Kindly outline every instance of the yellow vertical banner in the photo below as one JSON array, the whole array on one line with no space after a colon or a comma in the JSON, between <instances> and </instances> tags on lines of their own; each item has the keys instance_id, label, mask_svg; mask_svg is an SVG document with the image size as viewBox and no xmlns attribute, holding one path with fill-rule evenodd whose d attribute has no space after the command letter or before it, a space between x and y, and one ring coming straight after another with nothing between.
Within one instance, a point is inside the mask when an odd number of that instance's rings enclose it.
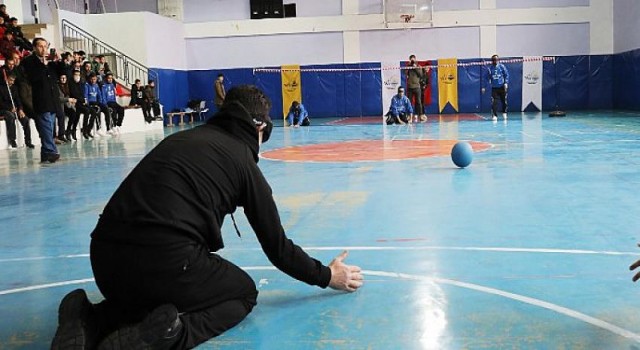
<instances>
[{"instance_id":1,"label":"yellow vertical banner","mask_svg":"<svg viewBox=\"0 0 640 350\"><path fill-rule=\"evenodd\" d=\"M438 82L439 104L439 110L441 114L448 102L451 106L458 113L458 81L457 58L450 58L446 59L438 59Z\"/></svg>"},{"instance_id":2,"label":"yellow vertical banner","mask_svg":"<svg viewBox=\"0 0 640 350\"><path fill-rule=\"evenodd\" d=\"M282 89L283 111L283 118L286 118L290 107L293 101L302 102L300 65L285 65L281 67Z\"/></svg>"}]
</instances>

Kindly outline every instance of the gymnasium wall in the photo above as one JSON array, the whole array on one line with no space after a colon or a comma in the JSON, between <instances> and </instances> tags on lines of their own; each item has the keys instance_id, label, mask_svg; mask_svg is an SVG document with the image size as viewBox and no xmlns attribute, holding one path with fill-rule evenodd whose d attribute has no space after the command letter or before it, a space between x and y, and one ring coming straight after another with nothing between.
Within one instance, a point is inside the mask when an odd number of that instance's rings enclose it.
<instances>
[{"instance_id":1,"label":"gymnasium wall","mask_svg":"<svg viewBox=\"0 0 640 350\"><path fill-rule=\"evenodd\" d=\"M619 1L621 5L591 0L494 0L492 10L484 7L492 1L474 0L437 1L435 9L440 14L434 28L417 27L408 31L383 29L378 23L382 12L382 0L361 0L351 9L346 4L354 1L297 1L299 19L250 21L247 1L230 1L189 0L184 2L184 25L152 14L125 14L118 19L102 19L99 15L89 16L85 25L99 35L106 24L126 20L129 32L144 33L144 46L138 41L121 41L122 48L141 49L139 59L159 72L161 84L159 90L167 111L185 107L188 99L206 99L211 107L214 76L220 72L225 74L228 87L243 83L253 83L266 89L274 102L274 117L281 113L280 74L253 74L253 67L278 67L284 64L300 64L304 67L345 67L345 62L368 62L364 66L379 66L381 62L401 62L412 52L424 60L451 57L473 61L498 53L503 57L531 55L563 56L554 63L544 62L543 105L545 109L563 108L568 109L625 107L634 108L637 80L631 78L636 63L633 52L612 56L612 52L639 46L629 28L623 31L617 22L637 20L635 1ZM381 115L381 75L343 73L321 74L302 73L303 101L318 116ZM480 70L465 68L460 73L460 112L488 111L488 95L478 94ZM511 110L520 109L522 64L512 64ZM433 103L428 109L430 114L438 111ZM437 102L437 88L433 87L433 100ZM344 13L361 14L340 16Z\"/></svg>"},{"instance_id":2,"label":"gymnasium wall","mask_svg":"<svg viewBox=\"0 0 640 350\"><path fill-rule=\"evenodd\" d=\"M634 0L615 0L614 5L614 45L614 49L616 53L624 52L640 48L640 1Z\"/></svg>"},{"instance_id":3,"label":"gymnasium wall","mask_svg":"<svg viewBox=\"0 0 640 350\"><path fill-rule=\"evenodd\" d=\"M640 1L634 0L615 0L614 5L614 24L615 42L614 46L616 54L614 58L614 107L621 109L629 109L640 110L640 35L638 31L640 30Z\"/></svg>"}]
</instances>

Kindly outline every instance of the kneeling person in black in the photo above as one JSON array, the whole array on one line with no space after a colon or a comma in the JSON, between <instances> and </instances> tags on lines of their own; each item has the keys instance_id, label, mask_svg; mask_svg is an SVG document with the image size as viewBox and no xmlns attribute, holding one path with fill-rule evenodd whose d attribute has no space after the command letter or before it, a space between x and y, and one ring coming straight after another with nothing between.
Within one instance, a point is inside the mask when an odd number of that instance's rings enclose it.
<instances>
[{"instance_id":1,"label":"kneeling person in black","mask_svg":"<svg viewBox=\"0 0 640 350\"><path fill-rule=\"evenodd\" d=\"M85 342L87 349L95 345L94 339L101 339L100 349L166 348L179 349L192 348L224 332L242 321L256 305L258 292L254 280L239 267L215 253L224 247L221 230L224 217L241 206L269 260L279 269L292 277L309 284L354 292L363 284L360 268L344 264L347 253L341 254L327 266L312 258L286 236L269 186L257 164L260 143L268 140L272 126L268 116L271 104L267 96L255 86L238 86L229 91L221 110L204 125L170 135L144 157L121 184L107 204L92 234L90 257L96 283L106 300L94 306L89 303L83 290L76 290L67 295L61 303L58 330L52 344L53 349L71 339Z\"/></svg>"}]
</instances>

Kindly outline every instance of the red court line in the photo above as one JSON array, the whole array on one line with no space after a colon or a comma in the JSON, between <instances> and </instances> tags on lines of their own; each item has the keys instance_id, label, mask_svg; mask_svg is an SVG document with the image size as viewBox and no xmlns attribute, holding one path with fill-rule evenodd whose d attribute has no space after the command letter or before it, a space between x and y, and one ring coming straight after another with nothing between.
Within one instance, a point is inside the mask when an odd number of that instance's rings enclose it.
<instances>
[{"instance_id":1,"label":"red court line","mask_svg":"<svg viewBox=\"0 0 640 350\"><path fill-rule=\"evenodd\" d=\"M452 148L459 140L356 140L350 141L289 147L267 151L261 154L262 158L274 160L293 161L338 162L373 161L396 160L441 156L449 156ZM491 145L483 142L469 141L475 152L487 150Z\"/></svg>"}]
</instances>

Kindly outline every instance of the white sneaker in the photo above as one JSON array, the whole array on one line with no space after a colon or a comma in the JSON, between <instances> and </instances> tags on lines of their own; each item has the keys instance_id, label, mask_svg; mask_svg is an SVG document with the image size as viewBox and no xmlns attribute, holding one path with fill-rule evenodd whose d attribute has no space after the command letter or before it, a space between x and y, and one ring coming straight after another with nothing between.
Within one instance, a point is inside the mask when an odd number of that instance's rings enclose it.
<instances>
[{"instance_id":1,"label":"white sneaker","mask_svg":"<svg viewBox=\"0 0 640 350\"><path fill-rule=\"evenodd\" d=\"M497 116L493 116L492 119L493 121L497 121L498 120Z\"/></svg>"},{"instance_id":2,"label":"white sneaker","mask_svg":"<svg viewBox=\"0 0 640 350\"><path fill-rule=\"evenodd\" d=\"M509 119L507 117L507 113L503 113L503 119L505 120Z\"/></svg>"}]
</instances>

